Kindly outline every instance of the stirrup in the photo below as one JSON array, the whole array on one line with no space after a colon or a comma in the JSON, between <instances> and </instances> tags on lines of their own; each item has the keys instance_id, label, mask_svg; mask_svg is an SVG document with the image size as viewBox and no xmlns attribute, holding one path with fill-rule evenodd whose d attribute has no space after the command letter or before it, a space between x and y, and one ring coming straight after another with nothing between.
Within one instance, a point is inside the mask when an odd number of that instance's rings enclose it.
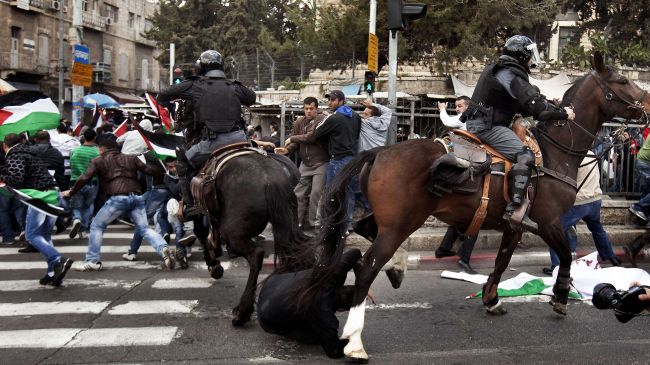
<instances>
[{"instance_id":1,"label":"stirrup","mask_svg":"<svg viewBox=\"0 0 650 365\"><path fill-rule=\"evenodd\" d=\"M507 221L510 227L513 231L520 232L528 231L534 234L538 234L538 224L530 219L528 216L524 216L521 221L517 221L511 214L505 213L503 219Z\"/></svg>"}]
</instances>

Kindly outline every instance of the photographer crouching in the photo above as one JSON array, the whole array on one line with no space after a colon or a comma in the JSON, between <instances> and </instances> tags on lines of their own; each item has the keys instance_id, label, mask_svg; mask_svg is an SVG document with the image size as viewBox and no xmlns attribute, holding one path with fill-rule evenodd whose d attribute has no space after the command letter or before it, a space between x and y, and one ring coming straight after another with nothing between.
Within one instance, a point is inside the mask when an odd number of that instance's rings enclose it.
<instances>
[{"instance_id":1,"label":"photographer crouching","mask_svg":"<svg viewBox=\"0 0 650 365\"><path fill-rule=\"evenodd\" d=\"M650 286L641 285L637 282L633 282L627 291L623 290L617 290L612 284L606 283L601 283L595 286L593 292L592 302L595 307L602 310L607 309L614 309L615 316L619 322L624 323L639 315L644 309L650 312Z\"/></svg>"}]
</instances>

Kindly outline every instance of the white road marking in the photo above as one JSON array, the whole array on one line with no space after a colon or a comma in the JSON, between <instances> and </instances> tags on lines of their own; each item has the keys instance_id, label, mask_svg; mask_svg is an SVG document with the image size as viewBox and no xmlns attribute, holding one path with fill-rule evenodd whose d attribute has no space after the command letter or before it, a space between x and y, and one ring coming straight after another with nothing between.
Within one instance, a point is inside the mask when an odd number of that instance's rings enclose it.
<instances>
[{"instance_id":1,"label":"white road marking","mask_svg":"<svg viewBox=\"0 0 650 365\"><path fill-rule=\"evenodd\" d=\"M57 246L55 241L55 246L58 251L62 254L79 253L87 253L87 245L71 246ZM126 245L113 245L115 246L104 245L101 249L101 253L105 254L110 253L125 253L129 250L130 246ZM0 255L19 255L23 256L26 254L19 253L17 248L8 248L0 248ZM145 241L140 248L138 254L145 253L155 253L154 247L150 246Z\"/></svg>"},{"instance_id":2,"label":"white road marking","mask_svg":"<svg viewBox=\"0 0 650 365\"><path fill-rule=\"evenodd\" d=\"M425 303L417 302L412 303L402 303L386 304L368 305L365 310L383 310L404 309L428 309L432 308L432 304L424 302Z\"/></svg>"},{"instance_id":3,"label":"white road marking","mask_svg":"<svg viewBox=\"0 0 650 365\"><path fill-rule=\"evenodd\" d=\"M134 269L152 269L161 268L162 261L158 262L154 261L150 262L144 261L102 261L103 269L127 268ZM0 262L0 270L19 270L46 269L47 265L44 261L17 261L15 262ZM190 262L190 267L193 269L207 269L205 262ZM232 265L231 261L221 262L221 265L224 270L228 270ZM77 261L73 266L73 270L76 265L81 265L83 261ZM64 286L66 282L64 278Z\"/></svg>"},{"instance_id":4,"label":"white road marking","mask_svg":"<svg viewBox=\"0 0 650 365\"><path fill-rule=\"evenodd\" d=\"M107 279L88 280L84 279L64 279L64 286L68 287L75 286L84 286L88 289L100 289L113 288L130 289L142 282L140 281L117 280ZM0 281L0 291L25 291L47 289L56 289L52 286L41 286L37 280L9 280L7 281Z\"/></svg>"},{"instance_id":5,"label":"white road marking","mask_svg":"<svg viewBox=\"0 0 650 365\"><path fill-rule=\"evenodd\" d=\"M8 331L0 331L0 348L58 348L105 347L128 346L161 346L170 344L178 331L178 327L138 327L134 328L110 328L88 329L75 328L59 329L43 329Z\"/></svg>"},{"instance_id":6,"label":"white road marking","mask_svg":"<svg viewBox=\"0 0 650 365\"><path fill-rule=\"evenodd\" d=\"M0 317L17 316L44 315L65 314L97 314L102 312L111 302L67 301L69 302L34 302L12 303L0 303Z\"/></svg>"},{"instance_id":7,"label":"white road marking","mask_svg":"<svg viewBox=\"0 0 650 365\"><path fill-rule=\"evenodd\" d=\"M207 288L213 286L214 280L210 278L176 278L174 279L162 279L155 281L151 288L158 289L178 289L201 288Z\"/></svg>"},{"instance_id":8,"label":"white road marking","mask_svg":"<svg viewBox=\"0 0 650 365\"><path fill-rule=\"evenodd\" d=\"M124 304L117 305L108 311L108 315L129 315L152 314L166 314L187 313L191 313L192 309L198 304L198 300L153 300L149 301L130 301Z\"/></svg>"}]
</instances>

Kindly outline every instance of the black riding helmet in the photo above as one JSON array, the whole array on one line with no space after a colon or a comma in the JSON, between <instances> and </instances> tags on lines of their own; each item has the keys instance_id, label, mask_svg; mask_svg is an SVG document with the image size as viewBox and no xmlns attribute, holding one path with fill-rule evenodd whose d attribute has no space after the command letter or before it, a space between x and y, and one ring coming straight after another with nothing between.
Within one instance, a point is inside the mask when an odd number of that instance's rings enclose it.
<instances>
[{"instance_id":1,"label":"black riding helmet","mask_svg":"<svg viewBox=\"0 0 650 365\"><path fill-rule=\"evenodd\" d=\"M201 54L199 58L196 62L200 69L200 73L203 74L211 70L223 70L223 60L222 55L218 52L214 50L206 50Z\"/></svg>"},{"instance_id":2,"label":"black riding helmet","mask_svg":"<svg viewBox=\"0 0 650 365\"><path fill-rule=\"evenodd\" d=\"M528 67L528 62L532 59L533 61L530 68L538 68L540 61L540 59L536 44L528 37L520 35L516 35L509 38L506 42L503 49L503 54L513 57L521 64Z\"/></svg>"}]
</instances>

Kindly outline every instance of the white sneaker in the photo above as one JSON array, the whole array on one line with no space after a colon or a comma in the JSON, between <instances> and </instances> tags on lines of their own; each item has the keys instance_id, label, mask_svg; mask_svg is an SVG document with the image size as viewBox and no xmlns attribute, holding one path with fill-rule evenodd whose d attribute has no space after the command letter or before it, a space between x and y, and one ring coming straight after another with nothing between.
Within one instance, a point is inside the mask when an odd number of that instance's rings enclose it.
<instances>
[{"instance_id":1,"label":"white sneaker","mask_svg":"<svg viewBox=\"0 0 650 365\"><path fill-rule=\"evenodd\" d=\"M79 219L75 219L72 224L70 233L69 234L70 239L74 239L77 235L78 234L80 229L81 223Z\"/></svg>"},{"instance_id":2,"label":"white sneaker","mask_svg":"<svg viewBox=\"0 0 650 365\"><path fill-rule=\"evenodd\" d=\"M95 263L91 262L84 262L74 268L77 271L83 272L98 271L102 270L103 264L100 262Z\"/></svg>"},{"instance_id":3,"label":"white sneaker","mask_svg":"<svg viewBox=\"0 0 650 365\"><path fill-rule=\"evenodd\" d=\"M192 256L191 251L192 251L192 247L187 247L186 250L186 258L188 258L188 259Z\"/></svg>"},{"instance_id":4,"label":"white sneaker","mask_svg":"<svg viewBox=\"0 0 650 365\"><path fill-rule=\"evenodd\" d=\"M162 251L163 264L168 270L172 270L174 267L175 263L168 247L165 247Z\"/></svg>"},{"instance_id":5,"label":"white sneaker","mask_svg":"<svg viewBox=\"0 0 650 365\"><path fill-rule=\"evenodd\" d=\"M122 255L123 260L128 261L136 261L136 254L130 253L132 252L127 252Z\"/></svg>"},{"instance_id":6,"label":"white sneaker","mask_svg":"<svg viewBox=\"0 0 650 365\"><path fill-rule=\"evenodd\" d=\"M178 244L182 245L183 246L187 246L193 243L197 238L194 234L191 234L187 235L178 240Z\"/></svg>"},{"instance_id":7,"label":"white sneaker","mask_svg":"<svg viewBox=\"0 0 650 365\"><path fill-rule=\"evenodd\" d=\"M86 235L84 231L80 231L78 234L78 238L82 240L86 239Z\"/></svg>"}]
</instances>

